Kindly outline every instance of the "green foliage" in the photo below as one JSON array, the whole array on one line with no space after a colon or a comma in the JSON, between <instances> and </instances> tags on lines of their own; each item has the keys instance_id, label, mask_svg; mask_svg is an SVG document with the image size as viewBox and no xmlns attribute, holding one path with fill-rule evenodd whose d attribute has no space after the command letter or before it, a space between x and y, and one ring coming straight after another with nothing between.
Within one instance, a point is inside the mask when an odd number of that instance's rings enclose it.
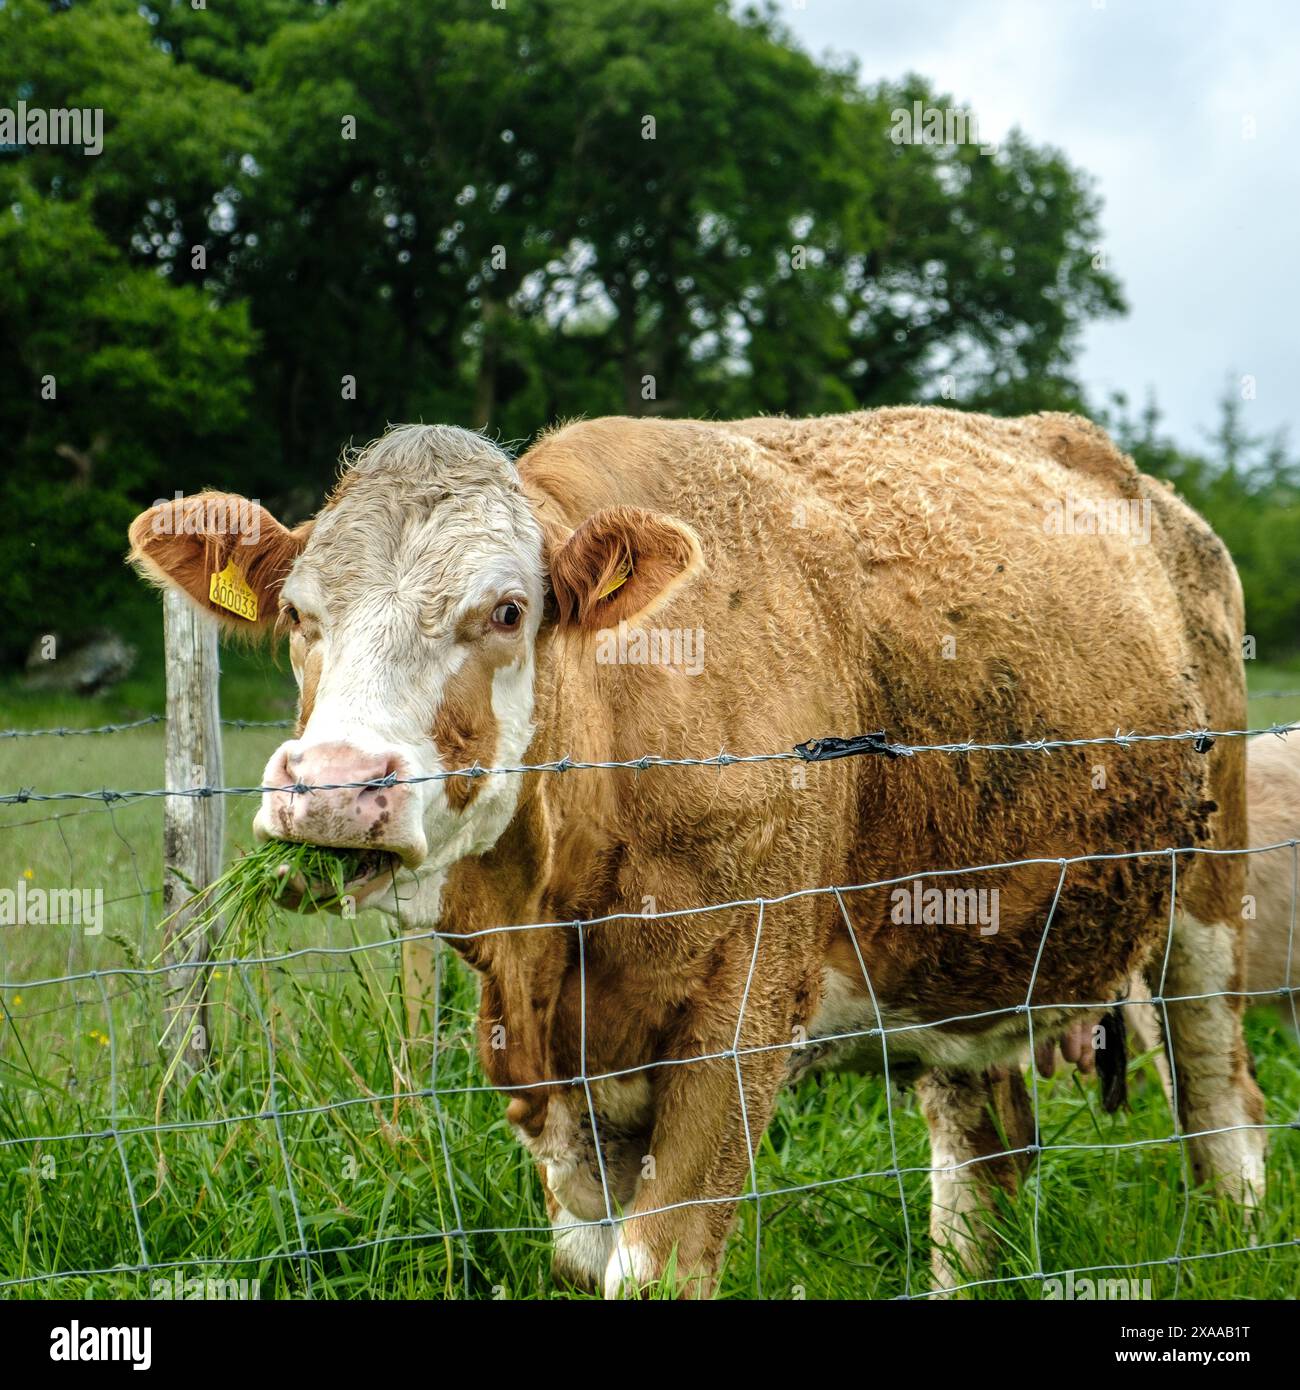
<instances>
[{"instance_id":1,"label":"green foliage","mask_svg":"<svg viewBox=\"0 0 1300 1390\"><path fill-rule=\"evenodd\" d=\"M201 288L169 285L153 271L133 265L115 250L93 221L86 197L57 202L11 176L3 183L7 206L0 207L0 261L10 273L0 276L0 332L15 345L0 411L0 431L9 453L0 483L5 526L0 533L0 630L12 655L18 655L34 632L65 631L103 612L122 592L126 527L139 508L136 502L163 494L173 458L200 459L241 420L248 392L244 366L255 343L244 303L218 307Z\"/></svg>"},{"instance_id":2,"label":"green foliage","mask_svg":"<svg viewBox=\"0 0 1300 1390\"><path fill-rule=\"evenodd\" d=\"M199 11L178 0L82 0L71 7L12 0L0 10L0 93L33 106L102 107L104 152L34 146L0 154L0 333L17 351L0 416L7 459L0 500L12 521L0 558L13 580L0 598L0 641L12 658L36 632L87 622L131 582L118 567L125 519L158 496L217 482L300 512L319 499L342 444L376 435L389 420L425 418L479 426L519 443L553 419L612 412L704 415L819 412L912 399L951 399L1007 411L1078 402L1069 364L1083 322L1123 307L1114 281L1091 263L1098 201L1063 157L1015 135L994 155L970 145L895 144L890 137L896 107L952 104L917 78L867 88L851 68L818 63L792 45L771 12L735 13L718 0L538 0L497 10L477 0L413 6L404 0L227 0ZM45 375L57 380L56 400L41 397Z\"/></svg>"},{"instance_id":3,"label":"green foliage","mask_svg":"<svg viewBox=\"0 0 1300 1390\"><path fill-rule=\"evenodd\" d=\"M104 152L91 158L79 148L31 146L0 158L0 336L11 347L0 411L4 458L0 498L6 524L0 534L0 653L16 659L37 632L69 632L100 618L130 582L121 566L127 524L144 503L198 477L218 478L237 453L249 395L247 365L256 347L247 302L223 302L218 285L191 274L189 246L202 244L219 199L225 197L250 129L222 89L150 45L148 24L125 5L90 5L63 13L20 0L0 10L0 92L36 107L103 107Z\"/></svg>"},{"instance_id":4,"label":"green foliage","mask_svg":"<svg viewBox=\"0 0 1300 1390\"><path fill-rule=\"evenodd\" d=\"M1241 578L1246 601L1247 631L1256 641L1255 659L1284 663L1300 652L1300 460L1290 455L1284 436L1267 438L1250 434L1244 425L1241 399L1230 388L1220 403L1220 422L1201 453L1178 448L1161 430L1159 413L1152 402L1134 417L1123 397L1113 399L1106 423L1144 471L1167 480L1209 521L1231 551Z\"/></svg>"}]
</instances>

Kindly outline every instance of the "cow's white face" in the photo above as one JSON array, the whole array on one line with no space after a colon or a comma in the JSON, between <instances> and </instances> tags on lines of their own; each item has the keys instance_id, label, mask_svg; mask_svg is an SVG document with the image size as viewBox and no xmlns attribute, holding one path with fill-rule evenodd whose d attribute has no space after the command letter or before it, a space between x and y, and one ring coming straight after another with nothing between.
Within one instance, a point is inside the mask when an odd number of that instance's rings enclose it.
<instances>
[{"instance_id":1,"label":"cow's white face","mask_svg":"<svg viewBox=\"0 0 1300 1390\"><path fill-rule=\"evenodd\" d=\"M392 787L265 795L253 824L256 835L386 851L427 878L494 843L514 814L520 777L442 777L468 768L519 765L533 736L534 649L545 595L542 535L505 456L478 436L450 429L412 427L390 433L354 466L315 525L278 598L300 696L299 734L278 748L265 771L264 786L327 785L397 778ZM392 875L381 872L357 896L391 893Z\"/></svg>"},{"instance_id":2,"label":"cow's white face","mask_svg":"<svg viewBox=\"0 0 1300 1390\"><path fill-rule=\"evenodd\" d=\"M359 901L434 920L442 873L459 859L491 848L517 808L520 775L446 776L471 769L521 765L532 740L537 639L549 590L548 619L578 636L637 618L700 566L695 533L675 520L629 506L597 512L574 531L553 525L546 539L508 456L478 435L450 427L402 426L359 453L317 519L291 533L257 505L216 493L157 505L131 527L134 561L154 580L177 587L232 629L247 623L286 632L300 695L298 732L277 749L263 776L265 791L253 824L256 836L370 851L348 892ZM210 584L233 565L243 588L256 599L255 616L228 611L211 598ZM212 530L213 516L251 517L248 537ZM419 899L396 865L417 876Z\"/></svg>"}]
</instances>

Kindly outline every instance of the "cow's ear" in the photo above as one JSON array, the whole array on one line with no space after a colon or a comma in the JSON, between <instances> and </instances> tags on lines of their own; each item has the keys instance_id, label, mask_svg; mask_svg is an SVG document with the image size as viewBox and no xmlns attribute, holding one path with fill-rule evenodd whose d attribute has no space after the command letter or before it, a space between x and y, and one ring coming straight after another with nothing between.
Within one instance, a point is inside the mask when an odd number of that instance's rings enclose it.
<instances>
[{"instance_id":1,"label":"cow's ear","mask_svg":"<svg viewBox=\"0 0 1300 1390\"><path fill-rule=\"evenodd\" d=\"M595 631L642 617L662 603L672 591L704 566L699 540L691 528L678 520L633 507L620 506L597 512L549 553L549 570L559 623Z\"/></svg>"},{"instance_id":2,"label":"cow's ear","mask_svg":"<svg viewBox=\"0 0 1300 1390\"><path fill-rule=\"evenodd\" d=\"M150 582L177 589L229 631L260 634L272 629L277 619L280 588L309 537L313 523L309 521L290 531L256 502L233 494L206 492L158 504L138 516L129 529L130 561Z\"/></svg>"}]
</instances>

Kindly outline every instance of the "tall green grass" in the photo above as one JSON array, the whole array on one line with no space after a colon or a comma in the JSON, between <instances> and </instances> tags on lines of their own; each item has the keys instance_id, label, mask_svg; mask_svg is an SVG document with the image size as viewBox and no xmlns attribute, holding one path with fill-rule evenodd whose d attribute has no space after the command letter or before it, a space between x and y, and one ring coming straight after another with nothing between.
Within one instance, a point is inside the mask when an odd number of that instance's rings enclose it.
<instances>
[{"instance_id":1,"label":"tall green grass","mask_svg":"<svg viewBox=\"0 0 1300 1390\"><path fill-rule=\"evenodd\" d=\"M153 1263L179 1266L186 1277L257 1278L263 1297L551 1297L546 1219L533 1167L503 1121L504 1100L486 1090L473 1053L475 986L461 968L448 962L437 1040L404 1041L396 950L386 947L341 956L234 967L214 983L214 1066L188 1083L154 1133L161 1064L119 1065L115 1097L106 1073L7 1062L0 1097L0 1142L36 1134L81 1136L0 1149L0 1280ZM1139 1065L1132 1113L1106 1116L1092 1086L1063 1076L1039 1084L1043 1143L1081 1147L1046 1154L1019 1201L1003 1203L997 1225L999 1284L978 1291L979 1297L1040 1297L1032 1272L1105 1265L1150 1282L1153 1297L1293 1297L1300 1291L1300 1250L1262 1251L1144 1267L1145 1263L1290 1240L1296 1236L1300 1135L1287 1129L1274 1134L1268 1201L1253 1230L1204 1190L1184 1190L1182 1163L1155 1071ZM927 1288L927 1180L926 1126L908 1095L892 1099L908 1225L893 1176L854 1177L892 1167L883 1083L862 1077L831 1077L787 1094L756 1156L762 1203L761 1286L752 1205L742 1215L723 1276L722 1296L794 1298L890 1297ZM1293 1119L1300 1105L1300 1052L1270 1014L1250 1018L1250 1039L1273 1121ZM4 1290L9 1296L147 1296L161 1270L55 1277ZM132 983L114 1001L118 1047L159 1017L156 989ZM130 1169L144 1245L141 1251L125 1174ZM436 1062L439 1103L430 1098Z\"/></svg>"},{"instance_id":2,"label":"tall green grass","mask_svg":"<svg viewBox=\"0 0 1300 1390\"><path fill-rule=\"evenodd\" d=\"M258 934L228 941L211 980L211 1067L164 1087L174 1053L163 1037L163 977L152 972L161 944L160 802L119 805L60 803L0 808L0 884L102 887L110 900L100 935L53 927L0 928L0 1105L0 1285L0 1297L149 1296L155 1278L258 1278L263 1297L561 1297L549 1287L549 1233L534 1167L504 1122L504 1099L488 1090L475 1054L476 983L451 955L444 958L436 1034L407 1039L396 924L369 912L352 919L260 910ZM1300 1130L1274 1132L1267 1203L1251 1230L1205 1190L1187 1190L1164 1096L1147 1061L1138 1061L1131 1113L1102 1114L1094 1085L1064 1074L1039 1084L1042 1142L1073 1147L1047 1152L1018 1202L1004 1204L997 1223L999 1283L975 1292L982 1298L1038 1298L1035 1272L1108 1265L1150 1282L1153 1297L1293 1297L1300 1293L1300 1247L1260 1249L1300 1234ZM892 1168L884 1085L877 1079L841 1076L809 1081L785 1096L757 1154L762 1250L753 1202L743 1208L721 1282L723 1297L886 1297L927 1288L928 1177L926 1129L909 1094L892 1098L907 1222L894 1176L854 1177ZM0 788L157 786L162 774L159 727L122 735L0 743ZM1247 1028L1271 1122L1292 1127L1300 1113L1300 1047L1271 1010L1250 1014ZM256 784L278 732L227 731L226 782ZM227 798L229 855L250 849L251 800ZM99 722L95 715L74 720L33 707L21 711L27 723ZM1273 700L1251 711L1256 723L1300 715ZM1143 1264L1252 1246L1246 1253L1142 1268ZM1269 673L1269 686L1295 677Z\"/></svg>"}]
</instances>

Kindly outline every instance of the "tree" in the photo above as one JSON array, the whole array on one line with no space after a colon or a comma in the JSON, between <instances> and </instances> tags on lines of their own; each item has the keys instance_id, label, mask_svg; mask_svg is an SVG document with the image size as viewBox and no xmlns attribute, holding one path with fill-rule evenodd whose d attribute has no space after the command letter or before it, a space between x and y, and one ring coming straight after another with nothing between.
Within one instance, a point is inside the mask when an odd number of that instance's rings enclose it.
<instances>
[{"instance_id":1,"label":"tree","mask_svg":"<svg viewBox=\"0 0 1300 1390\"><path fill-rule=\"evenodd\" d=\"M1300 461L1290 455L1285 435L1254 436L1245 428L1241 397L1230 383L1221 399L1218 426L1207 436L1205 452L1181 449L1161 431L1159 410L1151 399L1135 417L1123 395L1113 398L1104 418L1116 437L1143 470L1171 482L1183 497L1206 518L1227 545L1239 570L1246 601L1247 631L1255 637L1257 656L1274 661L1286 660L1300 651L1300 534Z\"/></svg>"},{"instance_id":2,"label":"tree","mask_svg":"<svg viewBox=\"0 0 1300 1390\"><path fill-rule=\"evenodd\" d=\"M0 395L0 437L5 440L0 496L6 523L0 535L0 563L8 577L0 593L0 641L9 660L18 659L35 633L74 630L101 615L129 582L121 566L126 527L141 496L151 498L223 475L248 402L247 365L255 346L246 303L222 304L203 284L177 284L158 248L175 240L145 231L165 206L182 227L201 217L202 188L211 208L228 166L221 139L229 134L209 94L187 79L169 85L173 64L148 44L148 28L138 16L110 5L61 15L20 0L0 13L0 87L37 107L102 105L105 115L105 152L93 159L76 147L30 145L0 162L0 339L8 344L6 391ZM179 149L167 149L168 122L191 97L185 139ZM206 119L218 128L196 136L192 125Z\"/></svg>"},{"instance_id":3,"label":"tree","mask_svg":"<svg viewBox=\"0 0 1300 1390\"><path fill-rule=\"evenodd\" d=\"M818 63L791 43L771 10L735 12L721 0L538 0L499 9L477 0L226 1L197 10L179 0L86 0L58 6L11 0L0 11L0 86L33 105L103 108L104 153L31 146L0 157L0 330L19 346L13 389L0 408L12 461L3 487L15 517L74 517L75 530L35 548L3 603L10 654L55 619L68 626L99 611L117 580L123 517L161 495L218 481L294 511L320 498L342 445L376 436L390 420L427 419L484 427L518 444L558 418L620 412L713 416L822 412L910 400L944 400L1011 412L1079 401L1070 366L1081 323L1122 308L1117 286L1095 257L1097 197L1063 157L1016 134L992 155L969 143L895 143L897 109L949 103L916 77L868 88L851 66ZM58 379L56 399L40 397L44 377Z\"/></svg>"}]
</instances>

